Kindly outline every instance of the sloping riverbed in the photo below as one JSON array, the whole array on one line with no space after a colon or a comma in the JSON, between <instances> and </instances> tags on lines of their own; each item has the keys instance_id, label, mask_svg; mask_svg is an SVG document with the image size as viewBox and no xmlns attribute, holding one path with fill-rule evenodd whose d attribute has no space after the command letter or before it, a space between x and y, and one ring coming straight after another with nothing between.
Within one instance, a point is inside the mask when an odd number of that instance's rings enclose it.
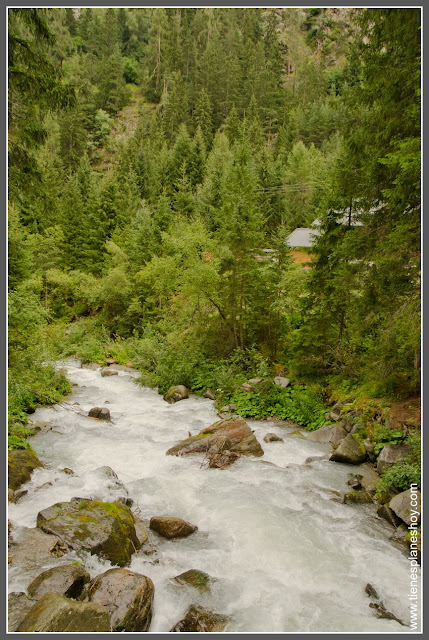
<instances>
[{"instance_id":1,"label":"sloping riverbed","mask_svg":"<svg viewBox=\"0 0 429 640\"><path fill-rule=\"evenodd\" d=\"M35 527L37 512L57 502L70 500L74 496L107 500L115 499L114 492L93 471L104 464L112 468L126 487L141 518L163 515L177 516L199 526L199 531L187 538L161 541L154 555L135 554L129 568L150 577L155 585L155 609L150 631L167 631L182 617L189 604L198 603L231 617L225 631L343 631L406 632L410 629L392 620L376 619L364 589L368 582L374 585L387 609L407 623L409 619L409 563L405 555L390 542L391 527L376 516L373 505L345 505L335 501L334 491L345 491L350 472L360 472L356 467L320 460L305 465L306 457L327 454L331 446L286 435L295 429L257 420L249 422L266 454L260 458L242 458L224 471L202 467L203 455L188 457L165 456L172 445L218 420L212 401L193 396L170 406L153 390L137 386L126 371L111 377L101 377L100 371L80 368L78 361L65 363L70 380L79 385L63 406L38 409L31 419L51 422L57 428L35 435L30 442L47 469L35 469L26 495L9 507L9 518L16 527ZM209 594L196 595L193 590L170 581L175 576L190 569L199 569L218 579ZM32 578L21 569L9 568L10 591L25 590ZM94 556L81 555L92 578L111 567ZM112 423L93 420L84 415L94 406L107 406L111 411ZM40 570L78 558L74 552L41 566ZM285 441L265 443L262 438L269 431L279 434ZM62 472L64 466L74 470L75 476Z\"/></svg>"}]
</instances>

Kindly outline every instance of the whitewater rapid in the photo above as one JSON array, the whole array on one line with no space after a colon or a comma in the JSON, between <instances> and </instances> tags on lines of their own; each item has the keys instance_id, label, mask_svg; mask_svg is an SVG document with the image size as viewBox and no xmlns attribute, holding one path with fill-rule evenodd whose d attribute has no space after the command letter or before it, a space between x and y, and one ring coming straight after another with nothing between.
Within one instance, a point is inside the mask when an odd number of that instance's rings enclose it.
<instances>
[{"instance_id":1,"label":"whitewater rapid","mask_svg":"<svg viewBox=\"0 0 429 640\"><path fill-rule=\"evenodd\" d=\"M164 515L180 517L198 526L198 532L186 538L160 542L157 555L135 555L129 568L152 578L155 586L154 615L150 631L167 631L182 617L189 604L196 603L232 617L224 631L314 632L335 631L410 632L395 621L376 619L364 589L369 581L376 589L387 610L408 623L410 570L408 558L389 540L394 530L376 515L373 505L345 505L335 501L335 491L347 491L346 480L360 469L322 459L305 465L306 457L327 454L331 446L286 435L295 429L264 421L248 421L265 452L262 458L241 458L225 471L202 467L203 455L184 457L165 456L168 447L218 420L212 401L194 396L169 406L156 391L136 385L132 375L122 371L116 376L102 378L99 370L81 369L78 360L63 363L70 381L78 385L63 404L37 410L31 420L52 422L56 429L31 437L31 445L48 468L35 470L24 497L16 504L10 504L8 517L16 527L35 527L37 512L57 502L68 501L74 496L109 500L115 497L93 472L98 466L111 466L126 487L140 518ZM188 569L199 569L216 578L211 594L199 594L170 580ZM110 568L111 564L94 556L80 554L92 578ZM25 591L30 581L20 570L9 570L9 591ZM95 406L109 407L112 423L93 420L82 414ZM268 431L284 437L284 442L265 443L262 438ZM40 568L68 563L76 557L75 551ZM63 473L64 466L74 470L74 476Z\"/></svg>"}]
</instances>

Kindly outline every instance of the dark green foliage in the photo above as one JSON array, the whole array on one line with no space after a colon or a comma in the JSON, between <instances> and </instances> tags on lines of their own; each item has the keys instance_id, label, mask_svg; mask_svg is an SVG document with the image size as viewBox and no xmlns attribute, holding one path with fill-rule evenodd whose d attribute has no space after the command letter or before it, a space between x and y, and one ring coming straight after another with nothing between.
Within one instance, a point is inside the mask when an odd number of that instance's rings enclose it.
<instances>
[{"instance_id":1,"label":"dark green foliage","mask_svg":"<svg viewBox=\"0 0 429 640\"><path fill-rule=\"evenodd\" d=\"M252 392L240 391L235 392L231 399L232 403L236 404L236 412L244 417L263 418L271 416L277 416L285 420L291 420L311 430L315 430L323 425L325 421L326 407L319 396L310 390L296 388L290 389L283 389L277 386L269 384L259 392Z\"/></svg>"},{"instance_id":2,"label":"dark green foliage","mask_svg":"<svg viewBox=\"0 0 429 640\"><path fill-rule=\"evenodd\" d=\"M18 198L27 190L38 175L33 151L45 141L46 133L43 123L47 111L63 108L74 103L75 95L73 89L61 83L61 70L48 59L48 48L54 44L54 37L49 29L44 16L44 10L32 8L9 8L8 53L8 116L9 138L8 154L9 184L11 196Z\"/></svg>"},{"instance_id":3,"label":"dark green foliage","mask_svg":"<svg viewBox=\"0 0 429 640\"><path fill-rule=\"evenodd\" d=\"M418 391L420 379L420 246L420 10L320 8L301 10L290 8L108 8L82 8L78 19L72 9L11 9L9 35L10 75L10 177L9 256L11 375L57 356L74 355L102 362L113 353L122 363L130 360L144 372L143 380L162 389L181 382L199 393L213 387L221 404L235 400L244 416L282 416L314 429L324 421L322 399L309 389L282 390L269 384L248 395L237 390L247 378L272 376L272 362L286 363L290 376L349 390L363 389L369 396L407 396ZM308 226L318 217L323 233L316 244L310 270L295 263L284 240L296 226ZM22 410L25 388L14 387L12 402L19 426L26 422ZM400 437L391 433L378 435L377 448ZM341 220L351 210L361 225ZM21 430L12 444L25 446ZM66 338L63 323L71 323Z\"/></svg>"}]
</instances>

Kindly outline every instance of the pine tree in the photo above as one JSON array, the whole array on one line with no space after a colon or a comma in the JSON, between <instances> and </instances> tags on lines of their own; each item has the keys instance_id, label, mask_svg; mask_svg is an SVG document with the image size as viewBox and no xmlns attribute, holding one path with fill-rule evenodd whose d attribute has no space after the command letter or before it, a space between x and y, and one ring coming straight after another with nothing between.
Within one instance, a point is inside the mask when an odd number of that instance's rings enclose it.
<instances>
[{"instance_id":1,"label":"pine tree","mask_svg":"<svg viewBox=\"0 0 429 640\"><path fill-rule=\"evenodd\" d=\"M199 93L196 103L193 118L196 124L196 127L200 127L202 133L204 138L206 148L209 149L213 138L213 133L212 110L209 97L204 87Z\"/></svg>"},{"instance_id":2,"label":"pine tree","mask_svg":"<svg viewBox=\"0 0 429 640\"><path fill-rule=\"evenodd\" d=\"M195 186L202 183L203 179L206 160L206 148L203 134L199 125L192 140L189 162L189 174L192 186Z\"/></svg>"},{"instance_id":3,"label":"pine tree","mask_svg":"<svg viewBox=\"0 0 429 640\"><path fill-rule=\"evenodd\" d=\"M75 99L74 90L61 82L61 70L50 62L48 55L54 44L54 37L48 28L42 9L10 8L9 13L8 50L8 71L9 75L8 110L9 143L8 147L9 191L11 197L18 197L35 182L38 175L33 151L45 141L46 133L43 123L46 113L72 105Z\"/></svg>"}]
</instances>

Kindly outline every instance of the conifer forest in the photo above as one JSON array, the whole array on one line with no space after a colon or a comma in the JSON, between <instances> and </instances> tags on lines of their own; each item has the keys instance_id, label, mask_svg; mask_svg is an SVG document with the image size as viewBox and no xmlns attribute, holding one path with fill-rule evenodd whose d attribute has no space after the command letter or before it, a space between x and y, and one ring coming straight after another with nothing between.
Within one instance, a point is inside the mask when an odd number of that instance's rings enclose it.
<instances>
[{"instance_id":1,"label":"conifer forest","mask_svg":"<svg viewBox=\"0 0 429 640\"><path fill-rule=\"evenodd\" d=\"M420 490L421 288L421 8L28 8L8 7L8 427L9 475L12 456L42 454L33 429L40 412L63 406L76 387L67 374L67 362L79 360L81 367L115 367L136 371L136 393L155 389L178 408L211 401L221 419L292 424L309 438L333 445L332 461L365 465L378 477L373 491L359 479L352 493L368 499L345 498L343 509L365 509L357 502L371 502L396 531L410 524L394 505L413 486ZM177 624L174 631L261 630L262 618L251 622L206 611L204 602ZM224 478L245 462L231 463L244 453L230 434L210 457L211 478ZM397 630L409 622L381 588L382 601L366 609L381 631ZM155 598L154 630L167 630L180 615L162 618ZM341 630L341 620L326 626L322 617L315 627L298 625L297 630ZM265 631L294 631L294 622L271 621ZM12 486L11 507L17 515L30 495L19 498ZM150 617L138 627L115 626L112 617L110 630L149 630ZM265 453L289 445L264 440ZM335 424L343 436L318 438ZM19 630L44 631L26 620ZM84 602L95 600L93 580ZM51 631L92 629L51 627ZM353 458L347 446L362 455ZM412 535L420 541L418 525Z\"/></svg>"}]
</instances>

